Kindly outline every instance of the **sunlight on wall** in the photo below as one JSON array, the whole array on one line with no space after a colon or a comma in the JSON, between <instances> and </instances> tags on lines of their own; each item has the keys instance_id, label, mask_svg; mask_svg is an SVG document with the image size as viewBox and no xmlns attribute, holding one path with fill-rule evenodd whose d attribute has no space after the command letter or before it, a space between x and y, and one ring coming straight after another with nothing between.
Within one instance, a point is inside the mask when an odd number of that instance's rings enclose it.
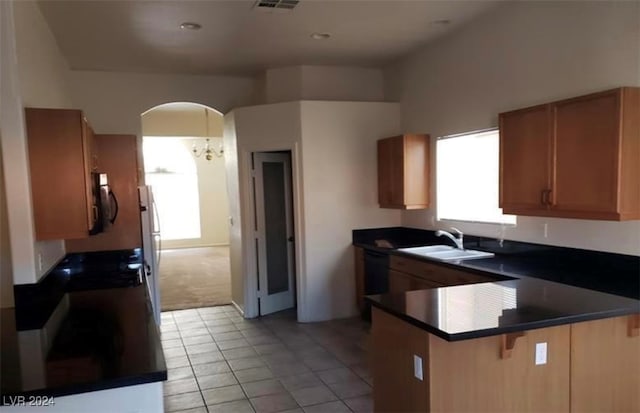
<instances>
[{"instance_id":1,"label":"sunlight on wall","mask_svg":"<svg viewBox=\"0 0 640 413\"><path fill-rule=\"evenodd\" d=\"M143 137L143 150L146 174L145 175L146 183L152 186L160 219L161 239L166 240L191 239L201 237L200 224L200 206L198 188L198 178L195 161L192 155L182 142L183 138L151 137Z\"/></svg>"}]
</instances>

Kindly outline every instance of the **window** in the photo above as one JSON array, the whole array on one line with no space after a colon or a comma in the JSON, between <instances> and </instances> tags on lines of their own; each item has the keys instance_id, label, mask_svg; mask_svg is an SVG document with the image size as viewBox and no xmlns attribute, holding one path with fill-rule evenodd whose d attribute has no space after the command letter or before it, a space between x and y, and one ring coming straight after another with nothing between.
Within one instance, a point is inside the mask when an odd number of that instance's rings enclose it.
<instances>
[{"instance_id":1,"label":"window","mask_svg":"<svg viewBox=\"0 0 640 413\"><path fill-rule=\"evenodd\" d=\"M184 139L167 137L143 137L143 151L145 166L145 177L147 185L152 186L158 211L162 240L197 239L201 237L199 196L197 171L195 161L189 149L189 142Z\"/></svg>"},{"instance_id":2,"label":"window","mask_svg":"<svg viewBox=\"0 0 640 413\"><path fill-rule=\"evenodd\" d=\"M437 156L436 166L437 188L437 214L438 220L454 220L476 222L506 224L516 224L516 215L504 215L499 205L499 133L496 129L487 131L476 132L440 138L437 142L436 152Z\"/></svg>"}]
</instances>

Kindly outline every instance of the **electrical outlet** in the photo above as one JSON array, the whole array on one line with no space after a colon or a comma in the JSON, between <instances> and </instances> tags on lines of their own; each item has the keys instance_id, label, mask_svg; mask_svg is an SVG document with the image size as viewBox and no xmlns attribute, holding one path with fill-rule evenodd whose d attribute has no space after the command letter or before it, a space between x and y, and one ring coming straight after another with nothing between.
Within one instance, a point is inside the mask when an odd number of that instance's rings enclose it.
<instances>
[{"instance_id":1,"label":"electrical outlet","mask_svg":"<svg viewBox=\"0 0 640 413\"><path fill-rule=\"evenodd\" d=\"M548 223L545 222L543 225L543 232L544 238L547 238L548 236Z\"/></svg>"},{"instance_id":2,"label":"electrical outlet","mask_svg":"<svg viewBox=\"0 0 640 413\"><path fill-rule=\"evenodd\" d=\"M414 375L418 380L423 381L423 371L422 358L416 355L414 355Z\"/></svg>"},{"instance_id":3,"label":"electrical outlet","mask_svg":"<svg viewBox=\"0 0 640 413\"><path fill-rule=\"evenodd\" d=\"M536 343L535 352L535 364L538 365L543 365L547 363L547 345L546 341L541 343Z\"/></svg>"},{"instance_id":4,"label":"electrical outlet","mask_svg":"<svg viewBox=\"0 0 640 413\"><path fill-rule=\"evenodd\" d=\"M40 253L38 253L38 270L41 271L42 271L43 267L43 263L42 254Z\"/></svg>"}]
</instances>

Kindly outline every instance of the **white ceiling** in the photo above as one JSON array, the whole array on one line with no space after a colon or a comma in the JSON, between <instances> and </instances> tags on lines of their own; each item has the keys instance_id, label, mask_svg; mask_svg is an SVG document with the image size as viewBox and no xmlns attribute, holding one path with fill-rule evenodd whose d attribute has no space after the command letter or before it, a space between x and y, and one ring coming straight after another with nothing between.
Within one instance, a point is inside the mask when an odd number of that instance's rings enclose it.
<instances>
[{"instance_id":1,"label":"white ceiling","mask_svg":"<svg viewBox=\"0 0 640 413\"><path fill-rule=\"evenodd\" d=\"M294 10L287 12L265 12L254 8L255 0L176 0L154 1L137 0L121 1L40 1L39 5L71 69L86 70L202 74L253 74L272 67L307 64L377 67L400 57L448 31L455 30L480 13L495 5L497 1L367 0L302 0ZM186 31L179 28L181 22L197 22L203 26L200 31ZM319 41L309 38L313 32L329 32L331 39ZM444 19L452 20L450 25L438 25L431 22Z\"/></svg>"}]
</instances>

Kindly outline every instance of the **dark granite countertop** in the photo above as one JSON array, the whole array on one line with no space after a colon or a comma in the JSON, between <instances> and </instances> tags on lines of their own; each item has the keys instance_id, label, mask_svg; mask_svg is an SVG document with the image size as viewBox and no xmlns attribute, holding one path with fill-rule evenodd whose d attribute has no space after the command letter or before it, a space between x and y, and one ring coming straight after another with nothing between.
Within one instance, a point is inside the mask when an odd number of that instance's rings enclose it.
<instances>
[{"instance_id":1,"label":"dark granite countertop","mask_svg":"<svg viewBox=\"0 0 640 413\"><path fill-rule=\"evenodd\" d=\"M434 236L432 231L404 228L354 230L354 245L442 265L484 274L514 278L507 281L437 288L396 294L386 294L366 297L373 306L377 307L449 341L454 341L623 315L640 313L640 257L629 256L508 241L500 243L496 240L465 236L465 247L493 252L497 255L493 258L448 262L438 262L392 249L375 246L374 239L387 239L396 248L421 245L444 244L443 240Z\"/></svg>"},{"instance_id":2,"label":"dark granite countertop","mask_svg":"<svg viewBox=\"0 0 640 413\"><path fill-rule=\"evenodd\" d=\"M493 252L495 257L482 259L451 262L431 261L427 259L397 251L396 248L441 244L452 245L447 239L436 237L433 231L400 227L354 230L353 245L367 249L390 254L403 255L415 259L421 259L443 265L481 271L492 274L516 278L529 277L552 281L640 300L640 257L635 256L544 245L506 240L502 243L495 239L465 235L465 248ZM394 248L383 248L376 246L375 241L381 239L388 240Z\"/></svg>"},{"instance_id":3,"label":"dark granite countertop","mask_svg":"<svg viewBox=\"0 0 640 413\"><path fill-rule=\"evenodd\" d=\"M523 278L515 280L437 288L414 291L398 294L386 294L366 297L372 305L448 341L455 341L567 324L590 320L640 313L640 301L590 290L532 278Z\"/></svg>"},{"instance_id":4,"label":"dark granite countertop","mask_svg":"<svg viewBox=\"0 0 640 413\"><path fill-rule=\"evenodd\" d=\"M0 391L3 396L32 395L61 396L166 380L167 370L160 340L160 335L150 307L146 286L142 284L134 287L100 289L65 293L48 320L41 328L26 330L17 328L15 309L2 309L1 314L1 341L2 357Z\"/></svg>"}]
</instances>

